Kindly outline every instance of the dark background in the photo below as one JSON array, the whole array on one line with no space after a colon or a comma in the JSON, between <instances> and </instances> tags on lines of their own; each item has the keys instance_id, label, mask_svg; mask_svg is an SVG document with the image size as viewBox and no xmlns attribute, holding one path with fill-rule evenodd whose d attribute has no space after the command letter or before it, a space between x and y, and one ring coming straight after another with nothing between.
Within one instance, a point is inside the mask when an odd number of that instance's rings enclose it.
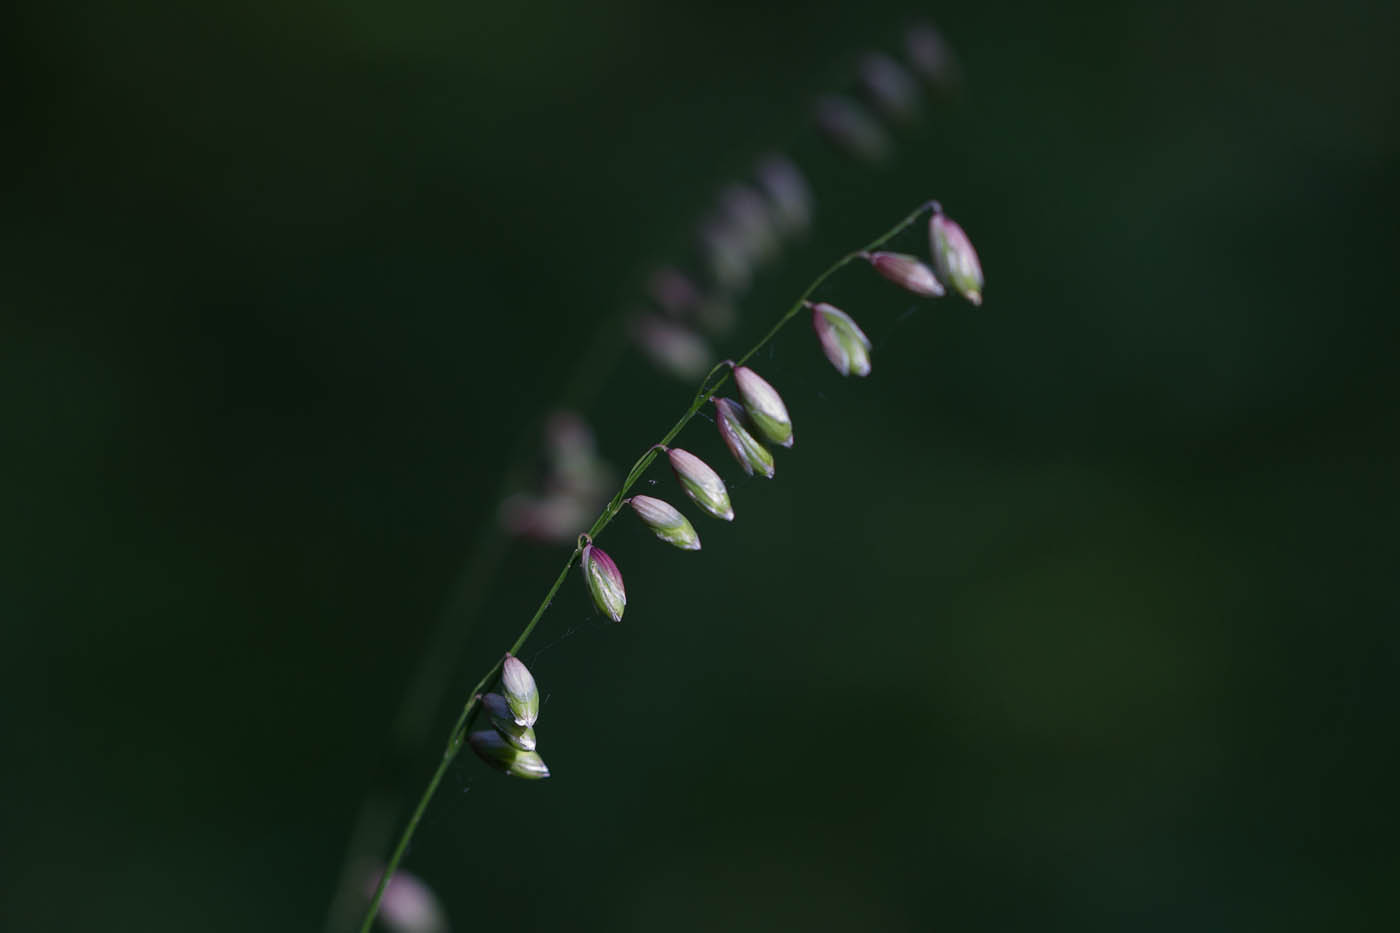
<instances>
[{"instance_id":1,"label":"dark background","mask_svg":"<svg viewBox=\"0 0 1400 933\"><path fill-rule=\"evenodd\" d=\"M665 550L624 516L602 539L625 572L631 604L621 626L599 624L573 576L524 653L548 696L538 730L553 779L527 786L462 757L430 810L406 865L434 887L458 930L1383 929L1397 920L1395 491L1397 79L1395 4L952 4L924 10L873 5L871 4L36 4L5 13L3 196L2 485L0 923L7 931L319 929L361 799L376 783L417 794L468 687L515 636L565 556L564 547L519 546L506 555L447 668L456 673L431 739L410 754L391 753L390 721L512 457L563 393L580 346L614 328L654 261L685 255L695 216L763 150L785 148L807 168L818 199L815 232L761 275L726 355L746 348L823 266L933 196L972 234L988 274L986 305L918 304L857 268L831 288L878 344L870 380L840 380L803 324L783 333L759 368L787 397L798 436L772 483L734 480L734 525L695 518L706 545L698 556ZM893 164L877 171L837 157L809 127L811 98L850 86L859 53L897 47L910 15L933 16L961 56L966 88L899 133ZM603 372L587 409L609 461L624 466L680 413L690 392L629 352ZM722 463L710 426L697 420L684 441Z\"/></svg>"}]
</instances>

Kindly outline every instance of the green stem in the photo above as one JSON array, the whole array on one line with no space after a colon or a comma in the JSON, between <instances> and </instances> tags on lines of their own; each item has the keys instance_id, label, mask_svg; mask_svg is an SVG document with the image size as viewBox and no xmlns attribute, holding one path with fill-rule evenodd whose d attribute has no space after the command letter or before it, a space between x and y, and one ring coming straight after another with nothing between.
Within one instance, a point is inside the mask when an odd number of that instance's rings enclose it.
<instances>
[{"instance_id":1,"label":"green stem","mask_svg":"<svg viewBox=\"0 0 1400 933\"><path fill-rule=\"evenodd\" d=\"M381 876L360 928L360 933L369 933L386 889L413 837L421 818L447 771L459 753L479 707L477 698L497 676L504 660L503 655L482 677L473 688L451 732L442 757L409 819ZM715 365L705 376L689 407L657 443L648 448L632 465L622 485L589 529L588 536L595 539L621 509L628 492L639 481L656 457L658 448L669 444L688 424L710 398L730 377L732 371L727 361ZM830 266L808 285L792 305L757 344L735 361L740 366L763 349L800 312L811 295L834 274L850 263L894 238L934 205L927 201L893 227L860 249L850 252ZM577 545L570 553L558 576L507 653L518 655L563 584L581 550Z\"/></svg>"}]
</instances>

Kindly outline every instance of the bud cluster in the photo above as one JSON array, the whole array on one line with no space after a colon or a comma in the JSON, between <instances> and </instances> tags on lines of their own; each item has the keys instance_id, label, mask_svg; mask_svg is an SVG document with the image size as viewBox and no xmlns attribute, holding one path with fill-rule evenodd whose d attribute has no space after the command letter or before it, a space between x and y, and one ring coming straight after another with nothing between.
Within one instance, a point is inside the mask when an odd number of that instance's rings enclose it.
<instances>
[{"instance_id":1,"label":"bud cluster","mask_svg":"<svg viewBox=\"0 0 1400 933\"><path fill-rule=\"evenodd\" d=\"M492 766L511 776L532 780L550 777L550 771L536 750L537 741L534 726L539 714L539 692L533 677L525 665L508 653L501 667L501 692L477 696L482 710L492 728L473 731L468 735L467 741L479 757Z\"/></svg>"}]
</instances>

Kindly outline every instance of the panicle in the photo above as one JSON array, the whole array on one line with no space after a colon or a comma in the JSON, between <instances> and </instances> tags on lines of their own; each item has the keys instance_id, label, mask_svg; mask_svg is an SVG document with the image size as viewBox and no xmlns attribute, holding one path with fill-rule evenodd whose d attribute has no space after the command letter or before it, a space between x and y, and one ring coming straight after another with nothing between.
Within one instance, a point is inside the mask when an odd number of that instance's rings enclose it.
<instances>
[{"instance_id":1,"label":"panicle","mask_svg":"<svg viewBox=\"0 0 1400 933\"><path fill-rule=\"evenodd\" d=\"M945 289L928 266L912 255L889 252L876 252L863 255L881 275L912 293L925 297L939 297L945 293Z\"/></svg>"},{"instance_id":2,"label":"panicle","mask_svg":"<svg viewBox=\"0 0 1400 933\"><path fill-rule=\"evenodd\" d=\"M626 604L626 595L622 577L614 561L601 549L589 542L583 549L581 557L581 566L589 591L598 610L615 622L621 621Z\"/></svg>"},{"instance_id":3,"label":"panicle","mask_svg":"<svg viewBox=\"0 0 1400 933\"><path fill-rule=\"evenodd\" d=\"M660 499L639 494L627 500L634 511L659 540L673 545L684 550L701 550L701 543L697 533L687 518L670 504Z\"/></svg>"},{"instance_id":4,"label":"panicle","mask_svg":"<svg viewBox=\"0 0 1400 933\"><path fill-rule=\"evenodd\" d=\"M827 303L806 303L813 313L813 325L824 353L839 373L847 375L867 376L871 369L870 357L871 343L859 326L843 311Z\"/></svg>"},{"instance_id":5,"label":"panicle","mask_svg":"<svg viewBox=\"0 0 1400 933\"><path fill-rule=\"evenodd\" d=\"M729 521L733 520L734 514L725 484L716 472L702 460L689 452L678 448L667 449L668 459L677 478L686 494L699 506L714 517Z\"/></svg>"},{"instance_id":6,"label":"panicle","mask_svg":"<svg viewBox=\"0 0 1400 933\"><path fill-rule=\"evenodd\" d=\"M771 385L751 369L745 366L736 366L733 370L733 376L741 398L760 434L768 441L786 447L791 447L793 443L793 433L790 416L781 397Z\"/></svg>"},{"instance_id":7,"label":"panicle","mask_svg":"<svg viewBox=\"0 0 1400 933\"><path fill-rule=\"evenodd\" d=\"M975 306L980 306L982 299L983 275L978 256L968 237L960 226L937 210L930 219L930 247L940 278L949 286L961 294L967 301Z\"/></svg>"},{"instance_id":8,"label":"panicle","mask_svg":"<svg viewBox=\"0 0 1400 933\"><path fill-rule=\"evenodd\" d=\"M745 427L745 413L742 406L730 399L724 398L713 398L716 411L716 424L723 440L735 459L748 475L753 475L756 471L767 478L773 478L775 467L772 455Z\"/></svg>"}]
</instances>

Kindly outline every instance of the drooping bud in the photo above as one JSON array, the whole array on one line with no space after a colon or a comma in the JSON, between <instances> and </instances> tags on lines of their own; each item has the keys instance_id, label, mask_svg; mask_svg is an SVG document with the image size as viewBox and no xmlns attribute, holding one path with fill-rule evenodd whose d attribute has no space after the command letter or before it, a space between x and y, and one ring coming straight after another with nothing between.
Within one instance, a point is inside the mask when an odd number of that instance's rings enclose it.
<instances>
[{"instance_id":1,"label":"drooping bud","mask_svg":"<svg viewBox=\"0 0 1400 933\"><path fill-rule=\"evenodd\" d=\"M979 259L969 239L960 226L940 212L935 212L930 221L930 238L931 252L937 267L939 277L974 306L980 306L982 299L983 276Z\"/></svg>"},{"instance_id":2,"label":"drooping bud","mask_svg":"<svg viewBox=\"0 0 1400 933\"><path fill-rule=\"evenodd\" d=\"M818 127L834 144L848 155L873 163L885 162L891 151L891 144L887 135L878 122L860 105L846 97L832 96L818 100L815 114Z\"/></svg>"},{"instance_id":3,"label":"drooping bud","mask_svg":"<svg viewBox=\"0 0 1400 933\"><path fill-rule=\"evenodd\" d=\"M912 255L888 252L873 252L864 256L881 275L911 292L924 297L938 297L945 294L945 290L930 268Z\"/></svg>"},{"instance_id":4,"label":"drooping bud","mask_svg":"<svg viewBox=\"0 0 1400 933\"><path fill-rule=\"evenodd\" d=\"M636 513L655 535L658 539L685 550L701 550L701 543L697 533L687 518L667 502L659 499L643 495L631 497L628 502Z\"/></svg>"},{"instance_id":5,"label":"drooping bud","mask_svg":"<svg viewBox=\"0 0 1400 933\"><path fill-rule=\"evenodd\" d=\"M813 325L824 353L839 373L864 377L869 374L871 367L869 355L871 343L859 326L844 312L827 303L807 303L813 313Z\"/></svg>"},{"instance_id":6,"label":"drooping bud","mask_svg":"<svg viewBox=\"0 0 1400 933\"><path fill-rule=\"evenodd\" d=\"M805 231L810 224L812 197L807 183L795 164L782 155L771 155L761 159L755 172L760 184L773 206L775 222L783 233L790 235Z\"/></svg>"},{"instance_id":7,"label":"drooping bud","mask_svg":"<svg viewBox=\"0 0 1400 933\"><path fill-rule=\"evenodd\" d=\"M493 727L509 742L517 748L524 751L535 751L537 742L533 727L517 723L506 699L501 694L489 693L481 697L481 704Z\"/></svg>"},{"instance_id":8,"label":"drooping bud","mask_svg":"<svg viewBox=\"0 0 1400 933\"><path fill-rule=\"evenodd\" d=\"M626 595L622 577L614 561L601 549L589 543L582 549L581 566L589 590L597 609L615 622L621 621L626 603Z\"/></svg>"},{"instance_id":9,"label":"drooping bud","mask_svg":"<svg viewBox=\"0 0 1400 933\"><path fill-rule=\"evenodd\" d=\"M683 325L655 314L644 314L634 320L632 330L633 338L658 367L685 381L695 381L710 368L712 356L705 339Z\"/></svg>"},{"instance_id":10,"label":"drooping bud","mask_svg":"<svg viewBox=\"0 0 1400 933\"><path fill-rule=\"evenodd\" d=\"M873 105L887 118L904 123L911 122L918 114L919 90L914 80L905 69L889 56L882 53L872 53L864 57L860 64L861 81Z\"/></svg>"},{"instance_id":11,"label":"drooping bud","mask_svg":"<svg viewBox=\"0 0 1400 933\"><path fill-rule=\"evenodd\" d=\"M724 398L715 398L716 422L719 431L726 445L736 460L748 475L753 475L756 471L767 478L773 478L775 467L772 455L745 427L745 413L742 406L730 399Z\"/></svg>"},{"instance_id":12,"label":"drooping bud","mask_svg":"<svg viewBox=\"0 0 1400 933\"><path fill-rule=\"evenodd\" d=\"M786 447L791 447L793 443L793 434L790 416L781 398L775 389L752 370L744 366L736 366L733 371L733 376L742 400L756 428L767 441Z\"/></svg>"},{"instance_id":13,"label":"drooping bud","mask_svg":"<svg viewBox=\"0 0 1400 933\"><path fill-rule=\"evenodd\" d=\"M669 461L686 494L698 505L708 513L723 520L732 521L734 514L726 487L719 475L698 457L684 450L673 448L667 451Z\"/></svg>"},{"instance_id":14,"label":"drooping bud","mask_svg":"<svg viewBox=\"0 0 1400 933\"><path fill-rule=\"evenodd\" d=\"M515 723L524 726L533 726L539 714L539 693L534 678L524 664L512 655L508 654L503 662L501 680L502 693L507 703Z\"/></svg>"},{"instance_id":15,"label":"drooping bud","mask_svg":"<svg viewBox=\"0 0 1400 933\"><path fill-rule=\"evenodd\" d=\"M537 752L520 750L494 729L474 731L468 735L468 742L479 757L488 764L512 776L530 780L544 779L550 776L549 769Z\"/></svg>"}]
</instances>

